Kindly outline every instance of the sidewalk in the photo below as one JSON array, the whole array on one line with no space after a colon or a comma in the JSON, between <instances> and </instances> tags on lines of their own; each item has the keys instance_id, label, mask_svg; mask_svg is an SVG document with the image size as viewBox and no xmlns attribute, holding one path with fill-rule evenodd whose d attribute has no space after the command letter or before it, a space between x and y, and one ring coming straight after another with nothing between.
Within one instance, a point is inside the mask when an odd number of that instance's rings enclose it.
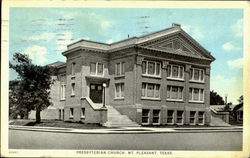
<instances>
[{"instance_id":1,"label":"sidewalk","mask_svg":"<svg viewBox=\"0 0 250 158\"><path fill-rule=\"evenodd\" d=\"M69 128L49 127L43 127L25 126L9 125L9 129L12 130L17 130L36 131L49 132L66 133L87 134L131 134L160 133L201 133L222 132L242 132L243 128L238 126L222 127L209 127L193 128L189 127L167 128L163 128L143 127L125 127L115 128L95 129L79 129Z\"/></svg>"}]
</instances>

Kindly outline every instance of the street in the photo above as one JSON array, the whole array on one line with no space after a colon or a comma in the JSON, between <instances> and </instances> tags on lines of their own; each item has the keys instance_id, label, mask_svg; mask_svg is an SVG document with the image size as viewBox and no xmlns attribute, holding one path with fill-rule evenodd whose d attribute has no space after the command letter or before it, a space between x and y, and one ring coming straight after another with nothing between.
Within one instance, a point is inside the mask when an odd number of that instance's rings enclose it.
<instances>
[{"instance_id":1,"label":"street","mask_svg":"<svg viewBox=\"0 0 250 158\"><path fill-rule=\"evenodd\" d=\"M12 149L89 149L112 150L207 150L214 151L218 150L233 151L242 150L242 131L207 132L185 133L145 133L123 134L119 133L111 134L105 134L65 133L50 132L38 131L30 131L10 129L9 132L9 148Z\"/></svg>"}]
</instances>

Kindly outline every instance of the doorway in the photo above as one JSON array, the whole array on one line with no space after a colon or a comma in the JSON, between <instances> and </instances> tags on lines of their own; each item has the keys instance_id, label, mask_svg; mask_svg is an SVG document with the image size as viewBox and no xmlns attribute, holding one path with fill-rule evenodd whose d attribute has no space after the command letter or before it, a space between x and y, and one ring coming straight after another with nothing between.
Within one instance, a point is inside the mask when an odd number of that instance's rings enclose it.
<instances>
[{"instance_id":1,"label":"doorway","mask_svg":"<svg viewBox=\"0 0 250 158\"><path fill-rule=\"evenodd\" d=\"M102 103L103 93L103 89L102 84L90 84L90 99L95 103Z\"/></svg>"}]
</instances>

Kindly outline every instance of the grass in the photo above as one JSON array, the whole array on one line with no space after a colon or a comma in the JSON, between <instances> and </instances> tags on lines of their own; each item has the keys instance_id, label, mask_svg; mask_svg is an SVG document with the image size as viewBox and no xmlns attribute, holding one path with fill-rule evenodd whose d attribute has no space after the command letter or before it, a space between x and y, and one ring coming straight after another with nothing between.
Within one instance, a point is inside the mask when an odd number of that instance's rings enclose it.
<instances>
[{"instance_id":1,"label":"grass","mask_svg":"<svg viewBox=\"0 0 250 158\"><path fill-rule=\"evenodd\" d=\"M44 127L53 127L68 128L85 129L98 129L107 128L105 127L104 127L99 124L87 124L80 122L67 122L56 120L41 120L41 122L40 123L36 123L35 120L13 120L8 124L11 125L29 126Z\"/></svg>"}]
</instances>

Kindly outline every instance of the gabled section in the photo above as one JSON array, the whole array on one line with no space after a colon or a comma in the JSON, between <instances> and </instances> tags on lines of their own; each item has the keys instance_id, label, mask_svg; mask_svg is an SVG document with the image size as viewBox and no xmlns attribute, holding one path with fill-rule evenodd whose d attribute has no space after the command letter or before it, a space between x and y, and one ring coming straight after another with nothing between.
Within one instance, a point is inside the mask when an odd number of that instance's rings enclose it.
<instances>
[{"instance_id":1,"label":"gabled section","mask_svg":"<svg viewBox=\"0 0 250 158\"><path fill-rule=\"evenodd\" d=\"M142 48L158 51L162 51L163 52L173 54L190 57L202 59L209 60L213 61L215 59L203 48L201 48L201 46L189 36L190 37L186 37L185 31L181 30L178 32L176 32L172 34L168 34L167 36L163 36L152 40L146 41L142 43L139 44L139 47Z\"/></svg>"}]
</instances>

